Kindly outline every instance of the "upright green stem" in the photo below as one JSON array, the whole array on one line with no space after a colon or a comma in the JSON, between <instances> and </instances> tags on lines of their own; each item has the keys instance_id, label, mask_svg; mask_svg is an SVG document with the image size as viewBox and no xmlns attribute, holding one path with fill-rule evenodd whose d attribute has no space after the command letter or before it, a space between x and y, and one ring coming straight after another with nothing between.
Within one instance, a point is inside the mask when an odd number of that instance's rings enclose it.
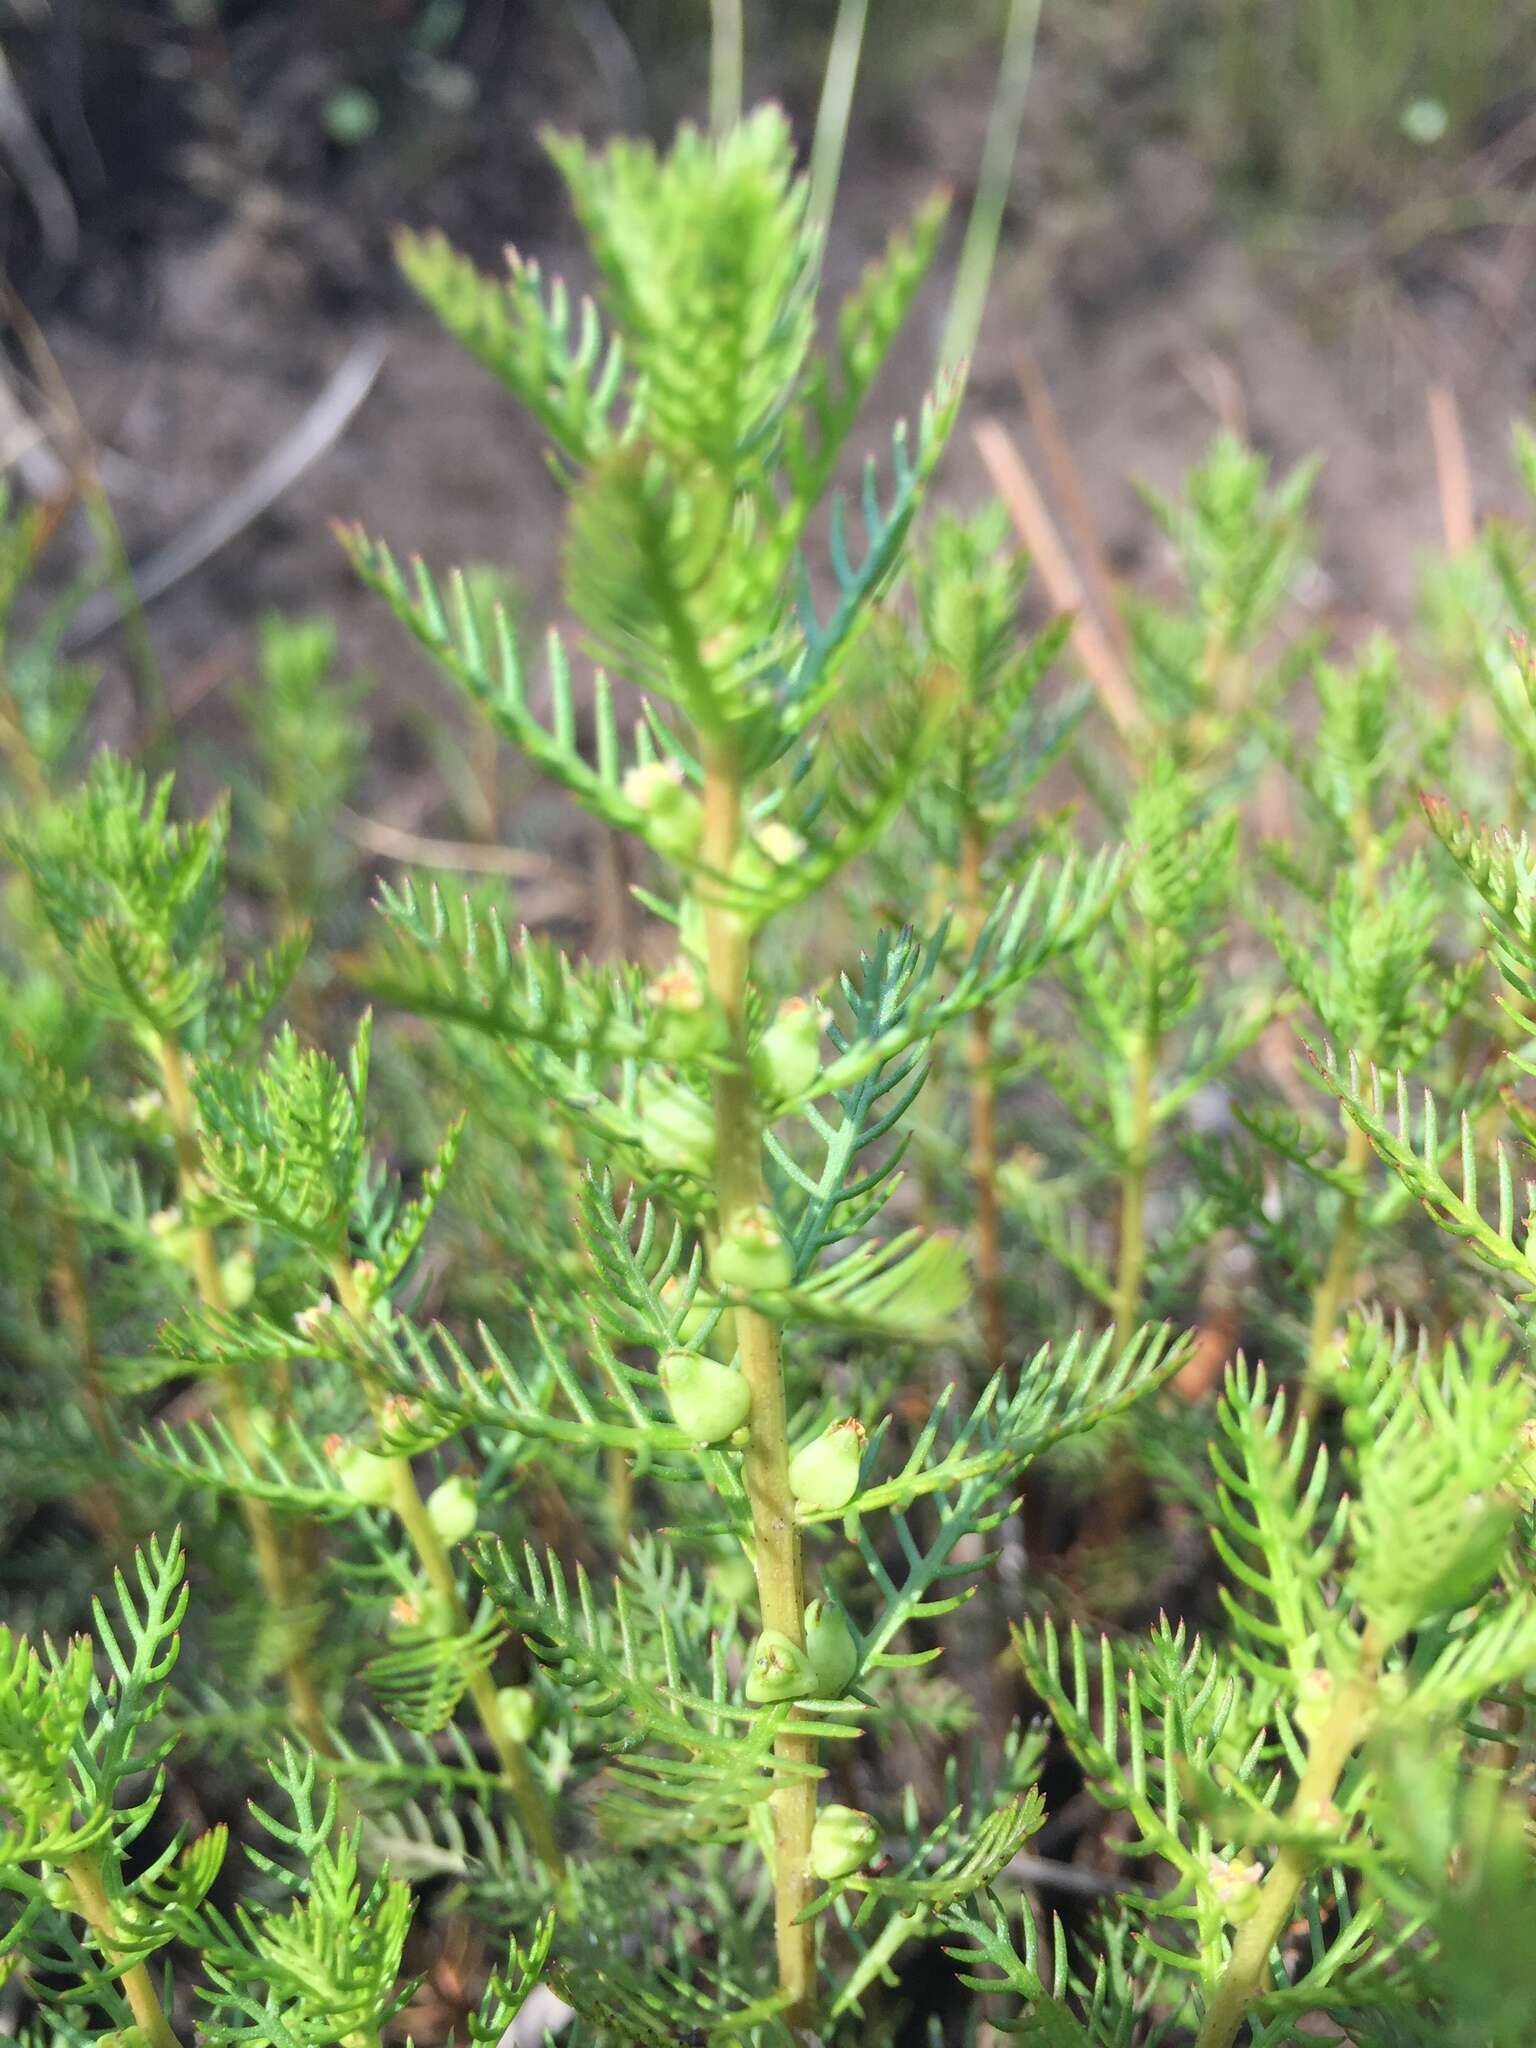
<instances>
[{"instance_id":1,"label":"upright green stem","mask_svg":"<svg viewBox=\"0 0 1536 2048\"><path fill-rule=\"evenodd\" d=\"M979 332L999 240L1028 87L1031 79L1042 0L1012 0L1002 57L987 128L977 188L957 268L939 354L939 369L953 369L971 356Z\"/></svg>"},{"instance_id":2,"label":"upright green stem","mask_svg":"<svg viewBox=\"0 0 1536 2048\"><path fill-rule=\"evenodd\" d=\"M175 1148L182 1205L190 1220L199 1196L200 1161L196 1112L184 1056L176 1039L168 1034L159 1040L158 1051L165 1101ZM276 1615L290 1617L297 1602L294 1563L286 1554L269 1504L243 1496L240 1503L264 1595ZM300 1648L289 1648L283 1672L293 1721L310 1745L324 1755L332 1751L322 1704ZM216 1313L226 1313L229 1305L212 1231L205 1225L191 1225L191 1248L194 1279L201 1302ZM262 1449L238 1373L233 1368L221 1376L220 1393L232 1437L243 1456L258 1463Z\"/></svg>"},{"instance_id":3,"label":"upright green stem","mask_svg":"<svg viewBox=\"0 0 1536 2048\"><path fill-rule=\"evenodd\" d=\"M1001 1213L998 1194L995 1090L992 1059L992 1020L989 1006L980 1006L972 1013L966 1038L969 1076L969 1166L975 1222L977 1295L989 1375L1002 1371L1006 1361L1006 1325L1002 1289ZM969 942L975 944L984 922L985 908L982 898L983 838L978 824L968 820L963 831L960 884Z\"/></svg>"},{"instance_id":4,"label":"upright green stem","mask_svg":"<svg viewBox=\"0 0 1536 2048\"><path fill-rule=\"evenodd\" d=\"M51 1289L58 1316L73 1342L80 1372L82 1398L88 1421L110 1468L119 1468L127 1462L127 1453L101 1374L101 1360L91 1313L78 1230L72 1217L61 1212L56 1220L57 1246L51 1269ZM81 1501L82 1508L110 1549L116 1550L121 1543L125 1524L123 1505L115 1479L99 1489L98 1499Z\"/></svg>"},{"instance_id":5,"label":"upright green stem","mask_svg":"<svg viewBox=\"0 0 1536 2048\"><path fill-rule=\"evenodd\" d=\"M743 99L744 49L743 0L711 0L710 99L711 130L718 139L726 135L740 122Z\"/></svg>"},{"instance_id":6,"label":"upright green stem","mask_svg":"<svg viewBox=\"0 0 1536 2048\"><path fill-rule=\"evenodd\" d=\"M1293 1917L1301 1888L1314 1867L1314 1860L1298 1845L1283 1847L1259 1891L1256 1910L1239 1930L1225 1971L1216 1988L1197 2037L1196 2048L1231 2048L1252 2004L1264 1984L1273 1947ZM1356 1670L1338 1694L1329 1718L1309 1747L1307 1763L1287 1818L1292 1828L1304 1829L1314 1825L1337 1789L1343 1771L1366 1730L1379 1677L1382 1649L1369 1629L1362 1640Z\"/></svg>"},{"instance_id":7,"label":"upright green stem","mask_svg":"<svg viewBox=\"0 0 1536 2048\"><path fill-rule=\"evenodd\" d=\"M1359 1196L1350 1190L1341 1195L1339 1214L1324 1273L1314 1296L1300 1412L1309 1419L1316 1417L1327 1386L1333 1339L1340 1311L1348 1300L1356 1276L1359 1240ZM1363 1129L1350 1122L1344 1157L1344 1167L1355 1176L1362 1175L1370 1159L1370 1142Z\"/></svg>"},{"instance_id":8,"label":"upright green stem","mask_svg":"<svg viewBox=\"0 0 1536 2048\"><path fill-rule=\"evenodd\" d=\"M805 1592L801 1540L788 1475L787 1416L778 1324L754 1309L737 1307L734 1318L742 1368L751 1390L752 1406L742 1473L752 1516L754 1556L762 1623L803 1648ZM750 1072L746 1022L751 936L739 915L706 886L703 905L710 990L727 1023L729 1055L716 1073L714 1092L717 1203L721 1228L765 1199L761 1129ZM775 1915L780 1990L786 1998L785 2022L798 2033L811 2025L815 2000L815 1947L813 1926L797 1923L810 1897L809 1856L817 1803L815 1780L796 1776L773 1796ZM706 749L705 815L702 856L705 869L721 877L731 872L742 836L741 786L734 760L721 749ZM777 1751L786 1764L815 1763L816 1740L787 1728L778 1738Z\"/></svg>"},{"instance_id":9,"label":"upright green stem","mask_svg":"<svg viewBox=\"0 0 1536 2048\"><path fill-rule=\"evenodd\" d=\"M547 1803L522 1743L508 1727L494 1679L488 1670L479 1669L470 1680L468 1690L527 1839L550 1878L558 1884L565 1877L565 1859L557 1841ZM393 1506L428 1582L441 1601L455 1634L467 1634L470 1623L447 1548L437 1531L421 1495L409 1457L389 1457ZM331 1266L331 1278L342 1307L360 1333L365 1329L368 1309L350 1264L340 1257Z\"/></svg>"},{"instance_id":10,"label":"upright green stem","mask_svg":"<svg viewBox=\"0 0 1536 2048\"><path fill-rule=\"evenodd\" d=\"M112 1963L122 1943L96 1860L87 1852L67 1859L63 1866L80 1912L98 1938L108 1962ZM170 2024L146 1967L141 1963L117 1970L118 1980L138 2026L150 2048L181 2048L181 2042Z\"/></svg>"},{"instance_id":11,"label":"upright green stem","mask_svg":"<svg viewBox=\"0 0 1536 2048\"><path fill-rule=\"evenodd\" d=\"M1129 1125L1122 1176L1119 1248L1113 1307L1116 1344L1123 1348L1130 1340L1138 1326L1145 1266L1145 1194L1151 1152L1153 1095L1157 1045L1147 1033L1138 1033L1132 1049L1130 1068L1131 1087Z\"/></svg>"}]
</instances>

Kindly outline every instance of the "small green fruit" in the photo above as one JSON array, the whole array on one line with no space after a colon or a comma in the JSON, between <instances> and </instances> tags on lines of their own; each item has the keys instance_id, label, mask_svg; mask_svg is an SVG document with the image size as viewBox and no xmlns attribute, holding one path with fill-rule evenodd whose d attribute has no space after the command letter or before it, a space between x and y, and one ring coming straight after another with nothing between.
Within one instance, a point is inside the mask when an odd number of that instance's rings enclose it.
<instances>
[{"instance_id":1,"label":"small green fruit","mask_svg":"<svg viewBox=\"0 0 1536 2048\"><path fill-rule=\"evenodd\" d=\"M458 1544L473 1534L478 1522L478 1500L476 1487L468 1475L456 1474L443 1481L434 1489L427 1502L428 1515L437 1534L447 1544Z\"/></svg>"},{"instance_id":2,"label":"small green fruit","mask_svg":"<svg viewBox=\"0 0 1536 2048\"><path fill-rule=\"evenodd\" d=\"M764 1630L757 1641L745 1687L745 1698L751 1704L767 1704L815 1696L816 1685L806 1653L778 1630Z\"/></svg>"},{"instance_id":3,"label":"small green fruit","mask_svg":"<svg viewBox=\"0 0 1536 2048\"><path fill-rule=\"evenodd\" d=\"M394 1479L391 1461L379 1457L360 1446L332 1437L328 1446L338 1477L345 1491L364 1504L381 1507L389 1504L393 1497Z\"/></svg>"},{"instance_id":4,"label":"small green fruit","mask_svg":"<svg viewBox=\"0 0 1536 2048\"><path fill-rule=\"evenodd\" d=\"M753 1053L753 1074L761 1093L772 1102L791 1101L806 1095L814 1086L821 1069L820 1043L824 1016L817 1005L799 998L790 998L780 1004L773 1022L767 1028Z\"/></svg>"},{"instance_id":5,"label":"small green fruit","mask_svg":"<svg viewBox=\"0 0 1536 2048\"><path fill-rule=\"evenodd\" d=\"M850 1417L829 1426L827 1430L797 1453L788 1466L790 1489L801 1504L812 1509L835 1511L845 1507L858 1490L860 1468L867 1434L859 1420Z\"/></svg>"},{"instance_id":6,"label":"small green fruit","mask_svg":"<svg viewBox=\"0 0 1536 2048\"><path fill-rule=\"evenodd\" d=\"M776 820L770 820L759 828L738 853L732 868L731 879L736 888L747 894L768 894L776 888L783 871L794 868L805 853L805 841L791 828Z\"/></svg>"},{"instance_id":7,"label":"small green fruit","mask_svg":"<svg viewBox=\"0 0 1536 2048\"><path fill-rule=\"evenodd\" d=\"M692 1060L725 1045L727 1034L723 1014L713 1002L694 968L687 961L680 961L649 985L645 994L657 1012L659 1049L671 1060Z\"/></svg>"},{"instance_id":8,"label":"small green fruit","mask_svg":"<svg viewBox=\"0 0 1536 2048\"><path fill-rule=\"evenodd\" d=\"M793 1278L793 1259L770 1209L762 1205L733 1217L714 1248L711 1260L712 1276L718 1286L753 1293L776 1292L789 1286Z\"/></svg>"},{"instance_id":9,"label":"small green fruit","mask_svg":"<svg viewBox=\"0 0 1536 2048\"><path fill-rule=\"evenodd\" d=\"M810 1852L810 1867L816 1877L826 1883L850 1876L868 1862L879 1846L879 1829L873 1818L861 1810L838 1804L829 1804L820 1810L813 1827Z\"/></svg>"},{"instance_id":10,"label":"small green fruit","mask_svg":"<svg viewBox=\"0 0 1536 2048\"><path fill-rule=\"evenodd\" d=\"M1227 1860L1212 1855L1207 1861L1207 1874L1217 1901L1228 1924L1239 1927L1258 1911L1264 1869L1257 1861Z\"/></svg>"},{"instance_id":11,"label":"small green fruit","mask_svg":"<svg viewBox=\"0 0 1536 2048\"><path fill-rule=\"evenodd\" d=\"M631 769L623 778L622 793L646 818L645 836L656 849L674 860L689 860L697 851L703 834L703 809L697 795L686 785L682 770L674 763L651 762Z\"/></svg>"},{"instance_id":12,"label":"small green fruit","mask_svg":"<svg viewBox=\"0 0 1536 2048\"><path fill-rule=\"evenodd\" d=\"M240 1310L249 1303L255 1292L255 1261L248 1251L237 1251L224 1259L219 1266L220 1283L228 1309Z\"/></svg>"},{"instance_id":13,"label":"small green fruit","mask_svg":"<svg viewBox=\"0 0 1536 2048\"><path fill-rule=\"evenodd\" d=\"M673 1349L660 1360L659 1376L677 1425L695 1442L711 1445L725 1440L749 1420L752 1393L742 1372L702 1354Z\"/></svg>"},{"instance_id":14,"label":"small green fruit","mask_svg":"<svg viewBox=\"0 0 1536 2048\"><path fill-rule=\"evenodd\" d=\"M644 1148L655 1163L664 1169L706 1178L712 1170L714 1146L714 1128L711 1110L699 1095L678 1080L656 1073L647 1073L637 1088L636 1107L642 1124Z\"/></svg>"},{"instance_id":15,"label":"small green fruit","mask_svg":"<svg viewBox=\"0 0 1536 2048\"><path fill-rule=\"evenodd\" d=\"M531 1740L537 1726L537 1704L533 1692L525 1686L506 1686L497 1691L497 1701L504 1727L514 1740L525 1745Z\"/></svg>"},{"instance_id":16,"label":"small green fruit","mask_svg":"<svg viewBox=\"0 0 1536 2048\"><path fill-rule=\"evenodd\" d=\"M829 1600L817 1599L807 1605L804 1614L806 1652L816 1684L818 1696L830 1699L839 1698L846 1693L859 1668L859 1651L855 1637L842 1610Z\"/></svg>"}]
</instances>

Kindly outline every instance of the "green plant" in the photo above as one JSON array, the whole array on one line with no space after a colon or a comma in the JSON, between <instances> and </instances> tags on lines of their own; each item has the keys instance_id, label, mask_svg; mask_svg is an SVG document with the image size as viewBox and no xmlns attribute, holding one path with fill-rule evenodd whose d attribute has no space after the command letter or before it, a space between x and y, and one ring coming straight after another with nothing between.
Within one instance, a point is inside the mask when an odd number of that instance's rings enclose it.
<instances>
[{"instance_id":1,"label":"green plant","mask_svg":"<svg viewBox=\"0 0 1536 2048\"><path fill-rule=\"evenodd\" d=\"M8 1410L5 1578L15 1617L0 1643L0 1886L17 1906L0 1949L27 2040L305 2045L451 2038L436 1964L473 1954L458 2031L490 2044L548 2025L576 2044L909 2042L916 1953L952 1959L958 2039L1135 2042L1525 2040L1531 1967L1514 1928L1531 1900L1527 1815L1536 1423L1524 1332L1536 1267L1511 1150L1533 1143L1536 857L1458 808L1521 800L1531 779L1529 664L1497 636L1531 611L1523 542L1506 529L1439 587L1436 624L1463 685L1441 720L1420 715L1412 653L1291 631L1308 487L1225 437L1156 516L1176 549L1176 595L1126 607L1138 724L1117 750L1065 668L1066 629L1021 630L1030 584L997 515L925 510L962 389L952 369L850 498L840 482L865 400L936 252L940 206L897 235L817 341L821 225L781 114L738 118L723 56L714 135L554 150L591 246L601 300L580 305L524 258L488 279L435 236L402 236L401 262L425 301L540 423L567 497L566 592L598 671L552 636L541 691L491 577L438 574L349 528L349 558L499 738L633 853L644 962L567 953L490 889L393 880L345 970L376 1008L359 1016L326 956L361 721L322 627L268 626L237 825L275 861L231 860L230 809L183 818L173 784L80 744L89 683L9 625L41 532L28 514L0 519L0 739L7 777L0 1330L22 1372ZM1071 1880L1041 1848L1050 1816L1112 1873L1093 1916L1038 1916L1030 1890ZM1235 1304L1213 1361L1208 1300L1219 1279ZM1429 1078L1422 1110L1382 1069Z\"/></svg>"}]
</instances>

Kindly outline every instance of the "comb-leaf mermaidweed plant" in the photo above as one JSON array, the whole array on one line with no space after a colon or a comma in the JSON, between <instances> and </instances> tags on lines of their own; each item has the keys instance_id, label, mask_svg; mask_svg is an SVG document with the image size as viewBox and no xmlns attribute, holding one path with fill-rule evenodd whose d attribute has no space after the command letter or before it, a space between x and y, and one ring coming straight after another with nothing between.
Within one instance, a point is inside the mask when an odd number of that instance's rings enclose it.
<instances>
[{"instance_id":1,"label":"comb-leaf mermaidweed plant","mask_svg":"<svg viewBox=\"0 0 1536 2048\"><path fill-rule=\"evenodd\" d=\"M296 983L359 733L322 628L267 628L257 757L240 806L183 823L172 785L80 743L91 683L8 627L41 528L0 506L0 747L7 778L0 1272L6 1357L21 1369L3 1464L13 1523L42 1525L0 1646L0 1890L16 1905L0 1951L32 2042L374 2047L400 2038L516 2042L546 2021L573 2044L905 2042L902 1959L927 1938L974 1996L956 2026L1087 2048L1292 2041L1525 2043L1532 2002L1528 1774L1536 1434L1525 1348L1536 1261L1511 1147L1530 1147L1536 863L1462 813L1529 792L1536 670L1501 629L1536 616L1525 554L1502 529L1440 589L1438 628L1492 698L1511 767L1452 746L1453 716L1404 745L1416 682L1384 642L1338 660L1288 630L1309 470L1269 487L1264 461L1224 438L1160 517L1179 557L1181 608L1131 605L1127 641L1142 725L1122 762L1087 739L1089 703L1042 687L1066 635L1019 629L1026 579L993 512L914 528L960 398L946 378L848 498L838 484L867 393L920 289L942 218L929 206L821 323L819 234L778 113L672 147L553 145L590 243L599 301L578 305L527 260L486 278L435 236L401 239L413 285L540 424L566 498L566 593L597 667L586 687L554 636L540 690L485 578L438 577L350 529L351 559L498 735L633 854L650 964L582 962L505 922L490 892L386 887L380 938L348 963L380 1011L339 1025L326 969ZM959 1613L993 1547L1009 1556L1019 1476L1053 1450L1023 1571L1001 1575L1026 1710L971 1740L977 1709L931 1666L980 1631ZM1096 1914L1049 1921L1027 1889L1045 1769L1107 1813ZM1087 1628L1101 1581L1052 1522L1097 1481L1145 1623ZM1233 1316L1270 1360L1189 1383L1200 1350L1143 1314L1198 1315L1218 1256L1240 1273ZM276 946L245 943L254 821ZM931 1783L890 1798L890 1762L942 1747ZM1169 1534L1194 1567L1145 1588L1142 1561ZM1141 1401L1108 1467L1088 1432ZM1102 826L1050 805L1073 767ZM1380 1068L1428 1068L1420 1109ZM930 1148L920 1196L900 1171L912 1138ZM333 1051L266 1021L285 1002ZM1491 1003L1472 906L1507 989ZM976 1275L939 1214L973 1222ZM873 895L899 915L853 942Z\"/></svg>"},{"instance_id":2,"label":"comb-leaf mermaidweed plant","mask_svg":"<svg viewBox=\"0 0 1536 2048\"><path fill-rule=\"evenodd\" d=\"M896 1186L887 1141L922 1083L921 1049L943 1026L980 1011L1081 939L1105 910L1116 878L1106 863L1069 867L971 911L963 972L939 979L942 940L885 939L845 986L850 1023L838 1026L815 991L776 995L755 964L765 934L880 838L947 739L951 692L880 677L854 659L867 614L899 568L906 532L952 420L957 392L944 383L893 447L889 481L866 469L856 541L842 497L832 497L825 597L806 564L811 528L865 393L921 278L940 216L927 209L839 312L830 360L814 346L817 247L781 117L765 111L717 142L686 132L668 158L622 143L600 157L555 145L600 271L611 335L517 260L505 285L480 278L437 239L404 239L405 270L444 321L536 414L570 491L567 593L608 670L645 693L645 713L626 759L606 679L598 678L595 766L577 752L563 649L551 643L552 726L533 722L518 648L420 567L409 581L381 545L350 535L355 563L504 732L596 816L645 844L667 881L652 905L676 927L674 962L643 988L590 976L410 894L394 900L384 992L505 1039L539 1091L570 1119L593 1166L594 1264L624 1302L612 1333L654 1352L654 1379L613 1367L630 1411L643 1388L652 1451L695 1452L727 1530L752 1559L760 1627L745 1676L743 1740L767 1767L779 2002L788 2025L805 2030L822 2007L815 1914L851 1882L866 1882L910 1933L928 1879L858 1880L881 1836L868 1816L817 1799L818 1744L848 1736L846 1693L905 1660L888 1647L904 1620L945 1607L931 1592L961 1534L995 1497L982 1475L1015 1474L1044 1440L1038 1390L990 1391L951 1450L928 1428L897 1474L881 1476L863 1401L838 1402L786 1348L799 1328L901 1340L944 1327L966 1293L956 1241L915 1231L864 1237ZM876 1558L866 1519L956 1487L952 1524L900 1587ZM1123 1358L1086 1357L1071 1405L1083 1420L1167 1368L1167 1345L1126 1339ZM845 1569L807 1570L841 1523L886 1592L860 1643L836 1598L816 1588ZM1029 1802L1013 1799L985 1817L965 1883L1002 1864L1031 1825ZM615 1176L655 1194L637 1258L607 1208ZM541 1573L488 1559L491 1583L517 1604L551 1597ZM617 1443L645 1445L637 1417Z\"/></svg>"}]
</instances>

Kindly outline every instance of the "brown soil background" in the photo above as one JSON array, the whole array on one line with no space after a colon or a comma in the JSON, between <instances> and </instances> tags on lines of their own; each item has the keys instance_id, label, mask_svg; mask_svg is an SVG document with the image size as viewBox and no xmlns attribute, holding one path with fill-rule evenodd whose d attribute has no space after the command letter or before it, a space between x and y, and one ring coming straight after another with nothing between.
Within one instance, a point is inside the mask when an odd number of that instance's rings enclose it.
<instances>
[{"instance_id":1,"label":"brown soil background","mask_svg":"<svg viewBox=\"0 0 1536 2048\"><path fill-rule=\"evenodd\" d=\"M546 117L596 136L641 119L657 134L703 107L703 36L695 29L655 56L639 42L646 82L600 72L578 7L470 6L452 52L475 97L460 114L413 96L395 59L411 8L232 8L217 39L140 27L87 41L81 108L102 174L82 192L79 262L36 310L88 430L125 478L114 494L131 555L138 561L226 496L286 433L360 334L382 333L389 353L376 387L341 439L273 508L151 609L150 629L193 753L217 778L225 687L249 664L253 624L270 607L335 616L347 659L378 674L368 803L408 827L454 831L455 813L425 765L424 728L448 714L444 690L346 570L327 524L350 517L437 565L490 560L517 575L534 622L557 613L559 507L533 432L507 396L441 334L392 274L390 223L440 224L489 264L506 241L581 281L574 227L534 134ZM1399 239L1386 209L1341 207L1325 221L1245 211L1191 130L1175 52L1131 32L1107 49L1055 29L1049 10L967 415L943 470L941 490L968 504L987 489L968 428L985 411L1005 420L1039 471L1014 370L1026 342L1050 388L1116 572L1154 589L1169 565L1133 481L1172 490L1225 414L1285 466L1315 451L1326 459L1316 496L1320 571L1306 598L1352 642L1373 623L1411 627L1421 560L1440 543L1441 510L1424 394L1433 378L1455 391L1480 513L1517 502L1506 451L1510 419L1527 411L1536 351L1529 320L1536 241L1523 226ZM893 421L914 408L931 363L990 102L996 42L966 10L881 9L877 1L827 270L839 292L935 182L954 188L957 214L920 314L882 379L859 449L884 447ZM828 7L790 28L764 6L750 11L749 95L782 95L808 137ZM381 131L355 152L328 143L319 112L329 92L370 65L385 77ZM1526 172L1529 101L1499 107L1458 182L1519 184ZM106 641L106 725L122 725L121 648ZM26 257L25 202L13 198L11 242ZM537 814L508 828L524 841L550 825Z\"/></svg>"}]
</instances>

